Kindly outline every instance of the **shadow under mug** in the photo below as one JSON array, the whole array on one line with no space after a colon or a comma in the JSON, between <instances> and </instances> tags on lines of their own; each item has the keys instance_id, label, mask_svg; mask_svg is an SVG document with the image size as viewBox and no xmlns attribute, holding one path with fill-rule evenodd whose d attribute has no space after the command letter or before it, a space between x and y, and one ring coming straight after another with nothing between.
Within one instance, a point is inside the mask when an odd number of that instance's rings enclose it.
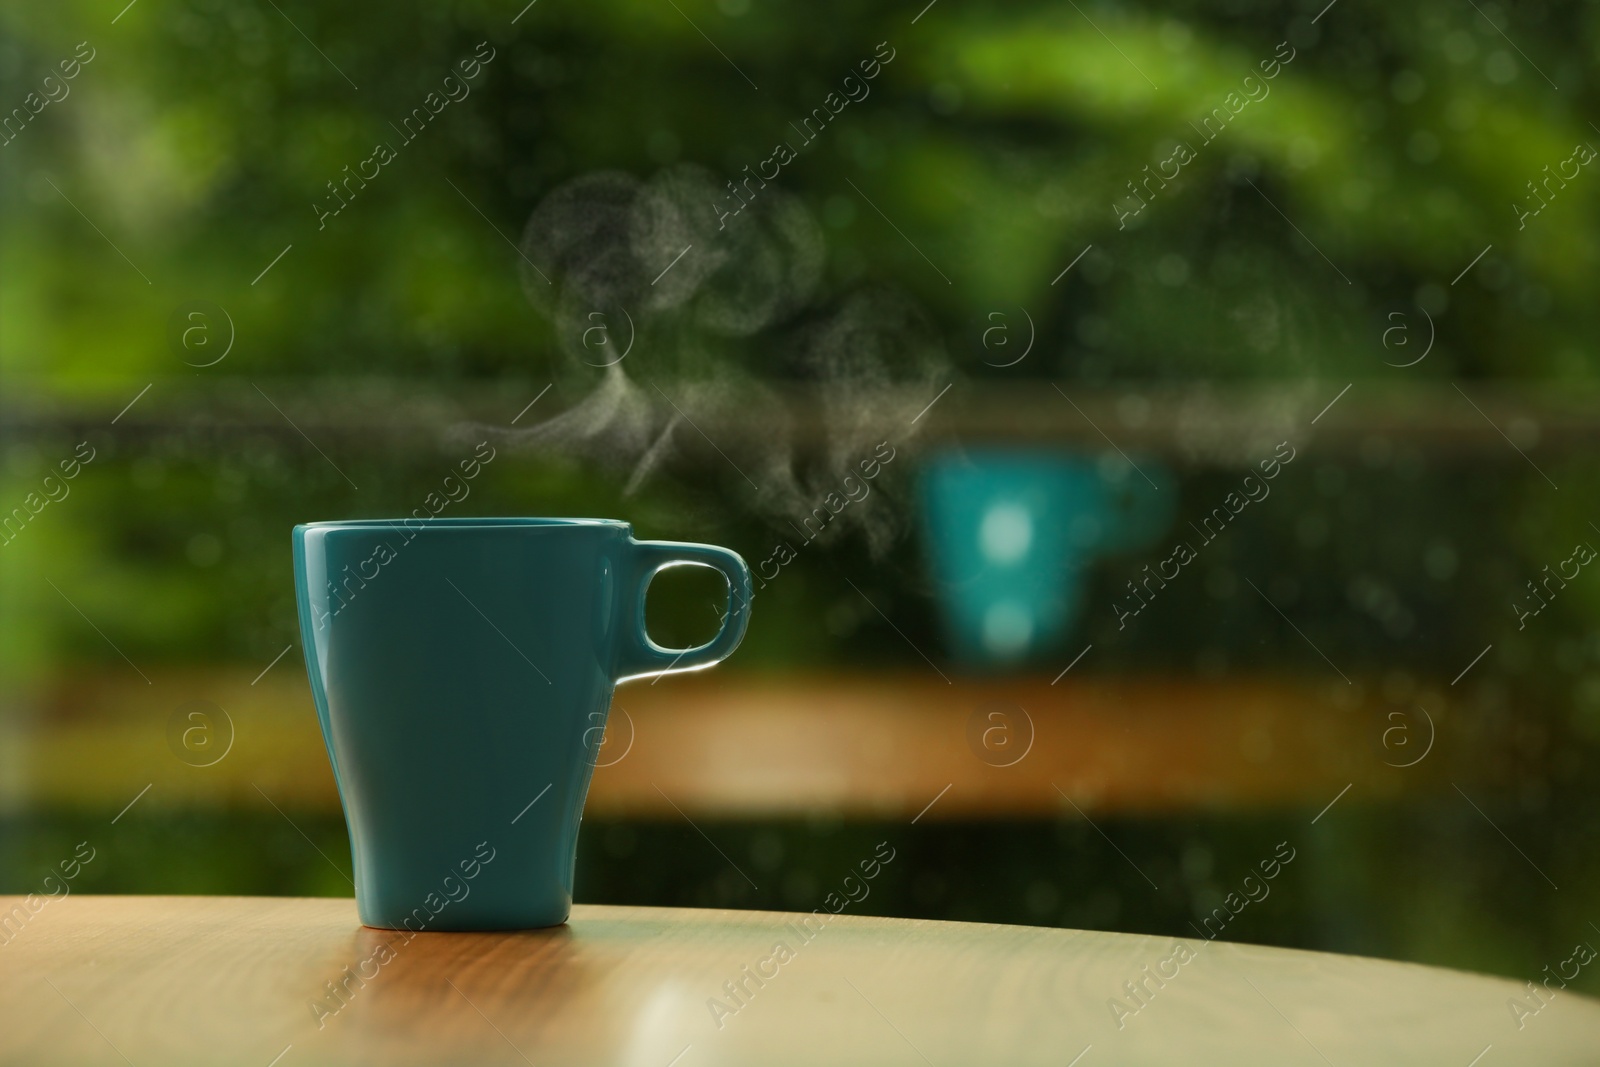
<instances>
[{"instance_id":1,"label":"shadow under mug","mask_svg":"<svg viewBox=\"0 0 1600 1067\"><path fill-rule=\"evenodd\" d=\"M293 528L293 549L299 618L311 687L351 838L359 916L366 926L417 931L537 928L565 923L570 911L578 828L615 684L626 680L709 667L730 655L745 634L751 597L750 573L739 555L718 546L633 540L629 524L614 520L539 518L407 519L311 523ZM645 628L645 596L654 574L680 564L719 570L729 582L728 613L716 637L695 649L675 650L654 644Z\"/></svg>"}]
</instances>

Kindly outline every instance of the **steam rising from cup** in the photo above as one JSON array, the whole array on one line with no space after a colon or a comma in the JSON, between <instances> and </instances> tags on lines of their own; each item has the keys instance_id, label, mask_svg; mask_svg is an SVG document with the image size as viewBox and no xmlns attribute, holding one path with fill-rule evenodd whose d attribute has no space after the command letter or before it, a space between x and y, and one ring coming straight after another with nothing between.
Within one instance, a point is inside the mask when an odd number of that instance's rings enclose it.
<instances>
[{"instance_id":1,"label":"steam rising from cup","mask_svg":"<svg viewBox=\"0 0 1600 1067\"><path fill-rule=\"evenodd\" d=\"M660 471L693 472L698 484L711 477L724 498L785 529L805 516L882 440L904 449L919 428L910 423L925 399L904 410L910 398L930 398L954 378L950 361L935 330L914 302L887 287L838 288L824 278L825 242L812 213L796 198L768 184L741 213L719 224L718 207L727 195L706 169L678 165L643 181L612 170L580 176L551 191L529 217L520 242L522 287L531 303L552 325L560 355L556 363L557 391L583 397L560 414L523 429L483 427L509 446L585 459L624 472L630 494ZM827 535L853 526L876 555L886 550L897 534L904 508L884 499L871 508L847 508Z\"/></svg>"}]
</instances>

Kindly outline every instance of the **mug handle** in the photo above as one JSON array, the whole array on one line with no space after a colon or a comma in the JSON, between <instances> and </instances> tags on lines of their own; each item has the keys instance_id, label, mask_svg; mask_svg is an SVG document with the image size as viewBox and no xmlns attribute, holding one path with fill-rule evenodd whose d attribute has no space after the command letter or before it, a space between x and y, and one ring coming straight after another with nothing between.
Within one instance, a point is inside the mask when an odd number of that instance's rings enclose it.
<instances>
[{"instance_id":1,"label":"mug handle","mask_svg":"<svg viewBox=\"0 0 1600 1067\"><path fill-rule=\"evenodd\" d=\"M1127 486L1109 502L1108 516L1111 520L1099 546L1101 552L1133 552L1151 547L1172 524L1176 500L1176 492L1154 490L1141 483ZM1170 487L1174 481L1160 466L1146 459L1145 466Z\"/></svg>"},{"instance_id":2,"label":"mug handle","mask_svg":"<svg viewBox=\"0 0 1600 1067\"><path fill-rule=\"evenodd\" d=\"M618 682L659 675L707 668L727 658L739 645L748 625L752 588L751 576L745 561L734 551L711 545L662 541L631 541L621 580L625 605L630 598L634 604L631 623L625 619L618 665ZM646 624L646 595L651 580L663 569L687 565L708 567L720 571L728 583L727 612L720 630L708 643L689 649L667 649L655 643L648 634Z\"/></svg>"}]
</instances>

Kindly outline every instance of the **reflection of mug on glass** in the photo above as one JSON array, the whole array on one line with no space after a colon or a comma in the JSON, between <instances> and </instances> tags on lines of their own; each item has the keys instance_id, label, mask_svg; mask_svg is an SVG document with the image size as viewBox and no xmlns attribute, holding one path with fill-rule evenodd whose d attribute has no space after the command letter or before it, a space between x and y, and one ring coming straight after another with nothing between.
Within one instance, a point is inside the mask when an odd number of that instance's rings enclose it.
<instances>
[{"instance_id":1,"label":"reflection of mug on glass","mask_svg":"<svg viewBox=\"0 0 1600 1067\"><path fill-rule=\"evenodd\" d=\"M613 690L620 681L712 666L732 653L748 622L751 582L743 559L727 549L697 544L634 541L628 524L609 519L430 519L318 522L295 527L293 541L299 615L311 686L350 831L360 918L371 927L437 930L530 928L564 923L569 913L578 826ZM719 569L729 582L728 612L721 631L708 643L689 650L662 649L645 632L645 590L657 571L682 564Z\"/></svg>"},{"instance_id":2,"label":"reflection of mug on glass","mask_svg":"<svg viewBox=\"0 0 1600 1067\"><path fill-rule=\"evenodd\" d=\"M1080 614L1084 570L1098 556L1148 547L1172 520L1174 492L1157 492L1122 466L1123 478L1108 477L1096 459L1064 452L997 448L947 452L931 457L922 475L922 495L930 558L948 633L957 657L972 665L1011 665L1056 649Z\"/></svg>"}]
</instances>

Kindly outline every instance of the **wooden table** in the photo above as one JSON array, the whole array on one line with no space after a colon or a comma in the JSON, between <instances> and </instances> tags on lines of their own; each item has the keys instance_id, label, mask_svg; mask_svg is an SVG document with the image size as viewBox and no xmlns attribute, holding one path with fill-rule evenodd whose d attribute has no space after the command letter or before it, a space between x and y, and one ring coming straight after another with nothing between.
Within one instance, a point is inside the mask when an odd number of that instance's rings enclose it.
<instances>
[{"instance_id":1,"label":"wooden table","mask_svg":"<svg viewBox=\"0 0 1600 1067\"><path fill-rule=\"evenodd\" d=\"M711 1064L1045 1064L1414 1065L1593 1064L1600 1055L1600 1002L1563 992L1519 1030L1506 1002L1525 993L1518 982L1393 962L1187 939L1181 961L1171 938L837 915L805 939L790 914L580 906L568 927L525 933L400 935L361 927L348 899L69 897L49 903L0 938L0 1064L233 1064L283 1067L340 1063L461 1064L617 1064L626 1067L700 1067ZM328 982L348 981L342 1002L330 997ZM1122 986L1144 982L1142 1007ZM742 982L748 992L736 1001L724 984ZM1115 997L1128 1012L1118 1021L1109 1005ZM0 897L0 917L20 902ZM792 956L773 958L780 941Z\"/></svg>"}]
</instances>

